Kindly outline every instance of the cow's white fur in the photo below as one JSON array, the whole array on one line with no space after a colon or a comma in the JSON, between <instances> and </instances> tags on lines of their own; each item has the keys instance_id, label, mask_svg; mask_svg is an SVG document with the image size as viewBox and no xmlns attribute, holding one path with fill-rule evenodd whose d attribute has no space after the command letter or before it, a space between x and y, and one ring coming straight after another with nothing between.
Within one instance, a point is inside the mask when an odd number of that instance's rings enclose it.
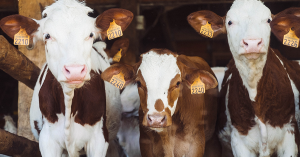
<instances>
[{"instance_id":1,"label":"cow's white fur","mask_svg":"<svg viewBox=\"0 0 300 157\"><path fill-rule=\"evenodd\" d=\"M227 69L227 67L213 67L211 68L215 75L217 79L218 83L218 89L220 92L221 88L221 87L225 73L225 72Z\"/></svg>"},{"instance_id":2,"label":"cow's white fur","mask_svg":"<svg viewBox=\"0 0 300 157\"><path fill-rule=\"evenodd\" d=\"M262 76L263 69L266 62L269 45L270 34L271 32L270 26L267 20L271 18L271 12L261 1L255 0L236 0L231 7L227 14L225 23L227 31L229 45L237 68L242 79L244 85L248 91L250 99L254 102L257 92L257 85ZM295 135L292 133L294 129L291 121L293 117L290 117L290 123L284 124L283 128L277 127L272 127L270 124L261 122L256 116L255 120L257 124L250 129L247 135L241 135L235 127L231 124L230 113L228 110L228 104L229 86L228 88L225 101L226 107L227 123L224 129L218 134L222 141L229 149L231 144L233 153L235 157L254 157L258 155L261 157L270 156L273 152L277 152L278 156L285 157L296 157L298 150L295 140ZM248 39L262 39L264 44L261 50L264 54L260 55L259 59L253 60L249 60L241 53L245 53L245 49L243 47L243 41ZM299 108L298 104L299 100L299 92L295 86L294 82L290 79L291 85L294 93L296 113L296 118L298 121L297 111L299 114ZM232 25L227 25L230 20Z\"/></svg>"},{"instance_id":3,"label":"cow's white fur","mask_svg":"<svg viewBox=\"0 0 300 157\"><path fill-rule=\"evenodd\" d=\"M149 52L142 55L142 61L140 65L139 69L141 72L145 81L147 90L147 104L148 114L151 114L159 112L155 109L155 102L159 99L161 99L163 103L165 108L169 108L171 111L171 115L173 115L175 111L177 103L178 98L174 101L174 105L173 107L169 106L168 99L168 88L169 90L171 80L178 74L181 76L181 73L176 62L177 62L177 57L171 54L157 54L156 52L150 51Z\"/></svg>"},{"instance_id":4,"label":"cow's white fur","mask_svg":"<svg viewBox=\"0 0 300 157\"><path fill-rule=\"evenodd\" d=\"M89 81L90 77L89 71L93 70L98 73L110 66L107 55L104 51L106 44L101 42L95 44L99 51L105 58L104 60L96 51L92 49L93 39L99 36L100 29L95 26L95 19L86 15L93 10L80 2L72 0L60 0L47 7L42 14L48 16L40 20L35 20L40 26L33 36L34 41L41 40L45 41L45 46L46 58L48 66L41 84L37 83L34 90L30 112L30 122L32 131L34 135L39 141L42 154L51 156L52 153L57 153L52 155L58 155L62 153L62 149L67 149L70 156L79 156L78 151L85 147L89 156L105 156L108 145L104 140L102 132L102 120L94 125L91 130L89 125L82 126L74 122L74 117L71 117L70 112L74 89L83 86L84 83L78 85L66 84L66 79L62 71L65 65L86 65L87 69L87 74L84 79ZM43 83L48 70L50 70L55 77L61 84L64 93L65 111L65 116L59 116L59 122L53 124L47 121L47 119L42 117L39 106L39 100L38 93ZM119 90L107 82L105 82L106 101L107 111L107 127L109 131L110 140L115 138L120 124L121 108L120 95ZM40 136L35 129L34 121L37 121L38 128L42 130ZM50 34L51 39L45 39L46 34ZM89 137L89 141L82 136L79 136L79 134ZM55 127L60 133L54 134ZM94 37L89 37L92 32ZM76 130L76 134L75 135L73 130ZM45 69L45 65L41 71Z\"/></svg>"},{"instance_id":5,"label":"cow's white fur","mask_svg":"<svg viewBox=\"0 0 300 157\"><path fill-rule=\"evenodd\" d=\"M231 7L227 14L225 23L227 31L228 41L230 48L232 54L234 58L236 66L240 74L242 79L245 86L248 90L251 99L253 102L257 94L256 90L257 84L260 79L262 75L262 71L266 61L266 55L268 51L270 38L271 29L267 19L271 19L271 13L269 9L260 1L256 0L236 0ZM264 44L260 52L266 53L256 60L249 60L241 53L245 53L245 49L243 47L243 39L262 39ZM232 25L228 25L228 21L232 21Z\"/></svg>"}]
</instances>

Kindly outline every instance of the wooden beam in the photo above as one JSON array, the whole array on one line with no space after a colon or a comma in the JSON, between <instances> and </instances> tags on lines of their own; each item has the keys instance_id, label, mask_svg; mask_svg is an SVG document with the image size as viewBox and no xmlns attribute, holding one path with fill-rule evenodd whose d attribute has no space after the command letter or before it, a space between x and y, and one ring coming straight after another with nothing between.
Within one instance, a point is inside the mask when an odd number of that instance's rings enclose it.
<instances>
[{"instance_id":1,"label":"wooden beam","mask_svg":"<svg viewBox=\"0 0 300 157\"><path fill-rule=\"evenodd\" d=\"M25 137L31 140L34 140L34 138L31 131L29 117L30 108L33 91L23 83L19 82L19 89L18 110L18 135ZM51 0L19 0L19 14L28 17L36 19L41 19L41 15L40 4L44 7L53 3L55 1ZM35 45L34 49L30 50L27 49L26 46L19 46L19 50L35 64L39 67L41 68L41 66L45 63L46 59L45 58L44 45L42 41L38 41Z\"/></svg>"},{"instance_id":2,"label":"wooden beam","mask_svg":"<svg viewBox=\"0 0 300 157\"><path fill-rule=\"evenodd\" d=\"M13 46L1 35L0 36L0 46L1 44L0 51L0 69L1 69L15 79L23 83L30 88L33 89L38 78L38 76L40 72L40 68L38 67L31 61L22 53L19 51Z\"/></svg>"},{"instance_id":3,"label":"wooden beam","mask_svg":"<svg viewBox=\"0 0 300 157\"><path fill-rule=\"evenodd\" d=\"M39 150L39 145L37 142L31 141L23 137L18 136L14 134L8 132L4 130L0 129L0 154L2 154L12 156L31 157L41 157L41 154Z\"/></svg>"}]
</instances>

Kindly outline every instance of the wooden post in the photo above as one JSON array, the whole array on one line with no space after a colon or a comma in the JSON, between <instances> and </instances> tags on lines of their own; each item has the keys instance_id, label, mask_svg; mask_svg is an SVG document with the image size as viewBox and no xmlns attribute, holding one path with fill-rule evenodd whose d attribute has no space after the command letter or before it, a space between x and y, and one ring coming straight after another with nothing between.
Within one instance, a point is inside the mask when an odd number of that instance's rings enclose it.
<instances>
[{"instance_id":1,"label":"wooden post","mask_svg":"<svg viewBox=\"0 0 300 157\"><path fill-rule=\"evenodd\" d=\"M8 132L4 130L0 129L0 154L3 154L12 156L31 157L41 157L41 154L39 150L39 145L37 142L31 141L23 137L18 136L14 134Z\"/></svg>"},{"instance_id":2,"label":"wooden post","mask_svg":"<svg viewBox=\"0 0 300 157\"><path fill-rule=\"evenodd\" d=\"M1 35L0 36L0 69L1 69L15 79L23 83L30 88L33 89L38 78L38 76L40 72L40 68L38 67L26 57L23 53L19 51L12 45Z\"/></svg>"},{"instance_id":3,"label":"wooden post","mask_svg":"<svg viewBox=\"0 0 300 157\"><path fill-rule=\"evenodd\" d=\"M31 100L32 98L33 91L23 83L19 82L19 89L18 110L18 135L25 137L29 139L34 140L34 138L31 131L29 117ZM40 4L45 7L53 3L55 1L51 0L19 0L19 14L28 17L36 19L41 19L41 13ZM39 67L41 68L41 66L45 63L46 59L45 58L44 45L42 41L38 41L34 46L34 49L30 50L27 49L26 46L19 46L19 50L35 64Z\"/></svg>"}]
</instances>

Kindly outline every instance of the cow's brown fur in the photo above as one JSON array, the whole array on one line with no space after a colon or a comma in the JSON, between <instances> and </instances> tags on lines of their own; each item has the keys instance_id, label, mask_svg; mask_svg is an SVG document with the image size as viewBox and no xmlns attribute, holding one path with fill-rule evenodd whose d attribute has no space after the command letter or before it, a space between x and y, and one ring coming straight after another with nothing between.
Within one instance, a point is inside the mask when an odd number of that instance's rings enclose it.
<instances>
[{"instance_id":1,"label":"cow's brown fur","mask_svg":"<svg viewBox=\"0 0 300 157\"><path fill-rule=\"evenodd\" d=\"M203 156L206 149L211 152L206 152L206 156L220 156L220 145L218 139L214 133L217 114L217 89L215 88L207 90L205 94L192 95L189 87L185 85L181 85L180 88L175 89L178 81L182 79L178 76L171 81L169 90L173 90L170 94L175 96L168 96L169 102L174 102L174 100L170 100L173 97L179 96L176 109L174 115L171 117L172 121L172 125L162 130L164 131L158 132L154 131L140 124L140 132L141 130L140 143L142 156L173 156L182 156L184 155L193 157L196 156ZM213 75L214 75L207 63L200 58L196 57L191 57L181 56L179 60L183 62L177 64L181 70L186 66L209 71ZM144 120L145 111L141 107L139 112L140 116L140 121ZM210 141L210 139L213 139L213 145L208 145L205 147L206 142ZM141 98L141 102L147 99ZM213 146L216 149L208 149ZM165 112L171 113L170 110Z\"/></svg>"},{"instance_id":2,"label":"cow's brown fur","mask_svg":"<svg viewBox=\"0 0 300 157\"><path fill-rule=\"evenodd\" d=\"M85 84L82 88L75 89L71 109L71 116L77 115L75 117L75 122L79 124L83 125L87 124L92 126L103 118L104 127L103 128L103 133L106 141L108 141L108 132L106 126L106 100L104 82L100 77L100 75L91 70L91 80ZM49 122L54 123L58 121L57 114L61 113L64 114L65 112L64 97L62 89L60 84L55 78L52 73L48 70L43 84L41 88L39 93L39 97L40 109L43 115Z\"/></svg>"},{"instance_id":3,"label":"cow's brown fur","mask_svg":"<svg viewBox=\"0 0 300 157\"><path fill-rule=\"evenodd\" d=\"M258 84L257 91L257 95L254 102L250 100L248 92L244 86L238 71L233 61L231 61L225 74L221 92L221 99L222 111L219 117L218 129L219 127L221 129L225 127L225 97L228 86L230 87L229 90L228 107L232 123L242 135L247 135L252 126L256 124L254 120L255 115L263 122L269 124L274 127L283 127L284 124L289 123L291 117L293 117L292 121L296 134L296 144L299 140L298 129L295 118L295 111L294 96L288 75L294 79L300 77L296 75L296 71L300 69L300 66L295 64L295 62L288 61L281 56L278 51L274 51L273 49L269 49L266 65L263 70L263 75ZM285 67L284 68L277 57L278 55ZM227 82L227 80L230 74L232 75L231 79ZM295 69L290 68L295 65ZM287 70L283 69L288 66Z\"/></svg>"}]
</instances>

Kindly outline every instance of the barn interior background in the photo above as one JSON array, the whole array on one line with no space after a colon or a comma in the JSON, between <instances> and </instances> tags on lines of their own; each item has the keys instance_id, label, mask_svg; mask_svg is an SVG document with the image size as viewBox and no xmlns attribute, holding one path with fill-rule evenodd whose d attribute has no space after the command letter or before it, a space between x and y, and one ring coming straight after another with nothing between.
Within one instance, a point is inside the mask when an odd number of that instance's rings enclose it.
<instances>
[{"instance_id":1,"label":"barn interior background","mask_svg":"<svg viewBox=\"0 0 300 157\"><path fill-rule=\"evenodd\" d=\"M125 37L129 38L130 42L130 46L128 54L123 58L123 62L132 64L138 59L138 55L153 48L167 48L180 54L193 55L202 57L212 66L226 66L231 57L226 35L221 35L216 38L212 39L205 38L196 33L186 20L188 15L193 12L200 10L211 10L219 15L224 16L232 4L232 0L86 0L86 4L95 10L92 16L96 16L109 8L113 8L117 7L127 9L133 12L136 18L130 25L124 33ZM32 89L14 79L0 69L0 114L11 114L18 126L18 135L34 140L30 130L29 119L29 111L32 93ZM19 14L33 18L40 19L42 8L54 2L53 0L0 0L0 19L9 15L15 14ZM26 46L19 46L18 49L34 62L40 68L45 61L44 51L44 47L40 41L32 50L27 49ZM300 0L262 0L274 15L275 14L290 7L300 7ZM272 34L270 46L274 48L279 49L283 56L291 60L300 60L300 50L295 48L284 46ZM7 36L0 29L0 35L3 35L12 45L14 41ZM108 47L112 42L108 41Z\"/></svg>"}]
</instances>

